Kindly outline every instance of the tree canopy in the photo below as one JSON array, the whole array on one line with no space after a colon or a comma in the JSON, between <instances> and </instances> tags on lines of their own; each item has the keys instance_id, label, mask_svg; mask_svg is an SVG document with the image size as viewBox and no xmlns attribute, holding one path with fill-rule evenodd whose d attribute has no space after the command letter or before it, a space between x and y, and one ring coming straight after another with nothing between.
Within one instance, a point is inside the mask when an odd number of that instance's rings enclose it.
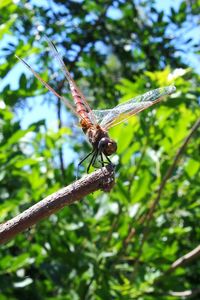
<instances>
[{"instance_id":1,"label":"tree canopy","mask_svg":"<svg viewBox=\"0 0 200 300\"><path fill-rule=\"evenodd\" d=\"M51 39L62 54L65 63L93 109L109 108L152 89L173 84L177 89L175 93L158 104L110 130L110 135L118 144L117 154L111 158L116 165L116 184L110 193L96 192L84 198L81 202L65 208L1 246L0 255L0 299L47 299L51 300L86 299L185 299L189 297L199 299L200 264L198 260L200 235L199 226L200 211L199 112L199 98L200 94L198 65L192 65L191 60L196 62L199 52L199 37L192 33L199 28L199 0L182 1L167 11L159 8L159 2L142 0L128 1L121 0L95 1L84 0L70 1L55 0L47 1L2 0L0 4L1 17L0 22L0 74L1 78L0 95L0 218L2 223L10 219L47 196L75 180L77 162L90 151L90 147L70 111L35 78L25 70L14 55L24 59L58 92L71 100L67 84L54 59L49 53L45 35ZM55 115L56 122L48 124L48 115ZM24 115L29 115L29 123L23 126ZM35 110L38 115L37 121L31 121ZM87 162L80 171L84 176ZM43 106L47 107L45 116L41 112Z\"/></svg>"}]
</instances>

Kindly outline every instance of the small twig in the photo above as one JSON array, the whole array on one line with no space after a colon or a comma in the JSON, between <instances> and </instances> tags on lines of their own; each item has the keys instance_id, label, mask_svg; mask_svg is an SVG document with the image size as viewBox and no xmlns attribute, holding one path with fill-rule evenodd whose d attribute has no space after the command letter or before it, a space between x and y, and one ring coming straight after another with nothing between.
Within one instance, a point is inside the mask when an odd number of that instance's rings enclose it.
<instances>
[{"instance_id":1,"label":"small twig","mask_svg":"<svg viewBox=\"0 0 200 300\"><path fill-rule=\"evenodd\" d=\"M53 214L64 207L82 199L85 196L99 189L101 189L107 192L110 191L114 184L114 170L112 165L109 165L92 173L86 176L64 188L63 188L47 197L26 210L17 216L6 222L0 225L0 243L3 243L9 240L19 233L27 229L31 226L35 224L39 221Z\"/></svg>"},{"instance_id":2,"label":"small twig","mask_svg":"<svg viewBox=\"0 0 200 300\"><path fill-rule=\"evenodd\" d=\"M182 154L190 140L193 135L199 127L200 125L200 119L198 119L191 129L188 135L184 140L183 143L178 150L171 165L167 170L160 185L158 189L157 194L148 212L142 222L146 221L146 225L143 231L143 235L138 253L138 255L135 262L135 271L137 268L137 266L139 262L139 259L142 253L142 249L145 242L148 236L149 231L150 227L150 223L153 218L154 213L157 206L161 198L162 193L168 180L171 176Z\"/></svg>"},{"instance_id":3,"label":"small twig","mask_svg":"<svg viewBox=\"0 0 200 300\"><path fill-rule=\"evenodd\" d=\"M174 291L170 291L169 294L170 296L179 297L182 299L188 298L192 298L198 295L199 293L200 295L200 289L196 289L194 290L188 290L176 292Z\"/></svg>"},{"instance_id":4,"label":"small twig","mask_svg":"<svg viewBox=\"0 0 200 300\"><path fill-rule=\"evenodd\" d=\"M171 266L169 270L172 271L175 269L184 265L199 257L200 255L200 245L198 246L194 249L188 253L176 260Z\"/></svg>"},{"instance_id":5,"label":"small twig","mask_svg":"<svg viewBox=\"0 0 200 300\"><path fill-rule=\"evenodd\" d=\"M187 264L196 259L200 256L200 245L198 246L188 253L181 257L171 264L170 268L168 270L167 269L163 275L165 275L172 272L179 267L185 266Z\"/></svg>"},{"instance_id":6,"label":"small twig","mask_svg":"<svg viewBox=\"0 0 200 300\"><path fill-rule=\"evenodd\" d=\"M159 285L164 279L166 277L171 273L177 269L178 267L182 267L188 264L192 261L196 259L200 256L200 245L199 245L191 251L187 253L181 257L176 260L176 261L171 264L169 268L162 273L159 277L154 280L154 285Z\"/></svg>"},{"instance_id":7,"label":"small twig","mask_svg":"<svg viewBox=\"0 0 200 300\"><path fill-rule=\"evenodd\" d=\"M137 294L134 298L132 297L131 299L136 299L140 298L143 299L144 297L145 296L150 297L153 299L166 299L166 297L170 299L173 297L180 297L181 299L192 298L199 294L200 294L200 289L198 288L196 289L188 290L176 292L176 291L163 292L159 291L145 291ZM170 298L168 297L169 295L170 297Z\"/></svg>"},{"instance_id":8,"label":"small twig","mask_svg":"<svg viewBox=\"0 0 200 300\"><path fill-rule=\"evenodd\" d=\"M194 260L198 258L200 255L200 245L199 245L191 251L186 254L178 259L173 263L171 265L163 274L154 280L153 286L157 285L158 286L159 286L161 281L172 272L178 268L178 267L182 267ZM169 291L167 294L171 296L178 297L183 298L181 297L188 298L192 298L197 295L200 294L200 288L197 288L197 289L181 291ZM154 297L162 296L166 296L166 293L157 291L154 290L152 293L151 291L149 292L141 293L140 296L147 295L156 296Z\"/></svg>"},{"instance_id":9,"label":"small twig","mask_svg":"<svg viewBox=\"0 0 200 300\"><path fill-rule=\"evenodd\" d=\"M179 149L178 150L175 156L172 164L168 169L164 176L157 193L157 196L154 201L149 211L147 218L148 221L150 221L153 216L153 214L158 203L161 197L162 192L165 186L167 181L171 176L182 154L190 140L192 136L200 126L200 119L198 119L191 129L190 132Z\"/></svg>"}]
</instances>

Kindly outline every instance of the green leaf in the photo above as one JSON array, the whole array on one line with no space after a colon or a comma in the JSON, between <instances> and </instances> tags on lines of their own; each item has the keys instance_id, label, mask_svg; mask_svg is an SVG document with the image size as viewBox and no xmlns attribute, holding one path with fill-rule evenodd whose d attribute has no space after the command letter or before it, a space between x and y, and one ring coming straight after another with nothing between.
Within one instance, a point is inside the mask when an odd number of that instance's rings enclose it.
<instances>
[{"instance_id":1,"label":"green leaf","mask_svg":"<svg viewBox=\"0 0 200 300\"><path fill-rule=\"evenodd\" d=\"M8 140L7 142L10 146L20 141L22 137L23 138L27 133L31 132L28 130L19 130L11 136Z\"/></svg>"},{"instance_id":2,"label":"green leaf","mask_svg":"<svg viewBox=\"0 0 200 300\"><path fill-rule=\"evenodd\" d=\"M5 34L9 34L10 32L10 27L12 26L15 21L17 16L15 15L11 15L10 18L10 20L5 23L1 25L0 26L0 40L2 39ZM0 3L0 8L1 10L1 6L7 5L6 2L13 2L11 1L2 1L4 2Z\"/></svg>"},{"instance_id":3,"label":"green leaf","mask_svg":"<svg viewBox=\"0 0 200 300\"><path fill-rule=\"evenodd\" d=\"M26 89L27 83L26 77L25 74L22 74L20 78L19 85L20 83L20 88L25 89Z\"/></svg>"},{"instance_id":4,"label":"green leaf","mask_svg":"<svg viewBox=\"0 0 200 300\"><path fill-rule=\"evenodd\" d=\"M0 272L1 274L6 273L11 273L19 269L20 268L24 267L31 262L30 261L29 255L27 252L16 257L13 257L8 255L2 258L0 262L0 266L1 270Z\"/></svg>"},{"instance_id":5,"label":"green leaf","mask_svg":"<svg viewBox=\"0 0 200 300\"><path fill-rule=\"evenodd\" d=\"M13 3L13 1L11 0L2 0L0 3L0 9L2 9L4 7L8 6L8 5Z\"/></svg>"},{"instance_id":6,"label":"green leaf","mask_svg":"<svg viewBox=\"0 0 200 300\"><path fill-rule=\"evenodd\" d=\"M187 163L186 167L185 168L186 171L189 176L190 177L192 178L194 176L200 171L200 162L195 160L191 158L190 158Z\"/></svg>"}]
</instances>

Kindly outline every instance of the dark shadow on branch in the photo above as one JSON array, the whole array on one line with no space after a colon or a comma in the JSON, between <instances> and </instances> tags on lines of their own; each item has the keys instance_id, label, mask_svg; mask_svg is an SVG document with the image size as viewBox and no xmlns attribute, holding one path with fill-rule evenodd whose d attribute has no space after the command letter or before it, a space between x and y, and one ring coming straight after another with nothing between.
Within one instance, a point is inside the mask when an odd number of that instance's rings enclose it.
<instances>
[{"instance_id":1,"label":"dark shadow on branch","mask_svg":"<svg viewBox=\"0 0 200 300\"><path fill-rule=\"evenodd\" d=\"M0 243L6 242L15 236L19 233L27 229L41 220L55 213L64 207L82 199L85 196L100 189L108 193L114 185L114 169L112 165L107 166L81 178L68 186L63 188L40 201L17 216L6 222L0 225Z\"/></svg>"}]
</instances>

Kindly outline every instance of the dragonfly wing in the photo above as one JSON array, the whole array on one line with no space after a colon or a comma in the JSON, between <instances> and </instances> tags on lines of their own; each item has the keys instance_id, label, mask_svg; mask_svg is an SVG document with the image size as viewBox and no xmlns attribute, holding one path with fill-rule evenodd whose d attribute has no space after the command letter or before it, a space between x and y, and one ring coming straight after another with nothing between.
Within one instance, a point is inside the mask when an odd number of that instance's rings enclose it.
<instances>
[{"instance_id":1,"label":"dragonfly wing","mask_svg":"<svg viewBox=\"0 0 200 300\"><path fill-rule=\"evenodd\" d=\"M96 111L94 111L94 113L96 117L100 122L100 124L103 128L108 129L126 120L130 117L149 107L153 105L161 100L163 96L169 95L175 91L177 89L173 86L167 86L150 91L140 96L138 96L124 103L118 105L112 109Z\"/></svg>"},{"instance_id":2,"label":"dragonfly wing","mask_svg":"<svg viewBox=\"0 0 200 300\"><path fill-rule=\"evenodd\" d=\"M97 124L96 119L87 101L82 93L71 76L65 64L56 47L47 36L45 37L53 55L57 60L64 74L64 75L68 82L70 87L71 92L72 90L72 96L74 91L78 94L78 95L86 109L87 113L88 112L90 120L94 123Z\"/></svg>"},{"instance_id":3,"label":"dragonfly wing","mask_svg":"<svg viewBox=\"0 0 200 300\"><path fill-rule=\"evenodd\" d=\"M114 110L112 109L106 109L104 110L94 110L92 111L95 116L96 119L98 124L102 123L102 119L103 121L106 117L107 116Z\"/></svg>"},{"instance_id":4,"label":"dragonfly wing","mask_svg":"<svg viewBox=\"0 0 200 300\"><path fill-rule=\"evenodd\" d=\"M32 72L32 73L43 85L57 97L62 100L65 105L79 118L79 116L74 108L67 99L63 96L62 96L55 91L49 84L40 77L38 73L33 70L28 63L27 63L22 59L20 58L16 55L15 55L24 65L28 70Z\"/></svg>"}]
</instances>

